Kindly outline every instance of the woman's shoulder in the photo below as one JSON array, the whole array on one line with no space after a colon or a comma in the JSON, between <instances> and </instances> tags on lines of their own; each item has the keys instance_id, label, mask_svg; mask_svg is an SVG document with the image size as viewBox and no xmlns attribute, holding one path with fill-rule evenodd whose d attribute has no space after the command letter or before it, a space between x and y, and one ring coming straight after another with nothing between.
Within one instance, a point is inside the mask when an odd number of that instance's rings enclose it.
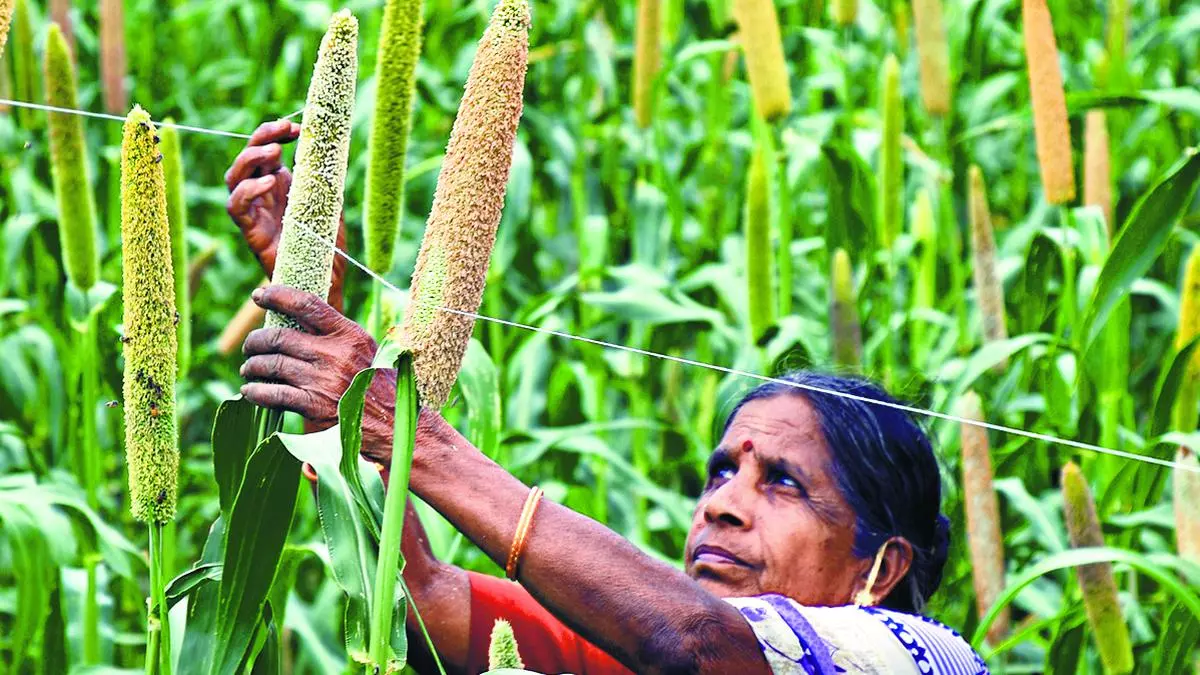
<instances>
[{"instance_id":1,"label":"woman's shoulder","mask_svg":"<svg viewBox=\"0 0 1200 675\"><path fill-rule=\"evenodd\" d=\"M885 673L924 675L979 675L988 673L986 664L962 637L951 628L926 617L879 608L847 606L827 607L805 606L779 594L727 599L738 609L754 631L775 675L823 675L829 672L854 674Z\"/></svg>"}]
</instances>

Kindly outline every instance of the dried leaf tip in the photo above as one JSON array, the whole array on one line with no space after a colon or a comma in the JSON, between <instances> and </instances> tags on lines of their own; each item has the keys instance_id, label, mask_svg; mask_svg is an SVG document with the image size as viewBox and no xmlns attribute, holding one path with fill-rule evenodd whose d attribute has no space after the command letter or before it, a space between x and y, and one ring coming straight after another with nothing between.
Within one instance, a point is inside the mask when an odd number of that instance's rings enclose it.
<instances>
[{"instance_id":1,"label":"dried leaf tip","mask_svg":"<svg viewBox=\"0 0 1200 675\"><path fill-rule=\"evenodd\" d=\"M53 183L57 202L60 243L68 279L76 288L86 291L96 283L99 275L98 257L96 252L93 203L87 173L86 149L82 118L68 113L49 112L48 125ZM48 103L52 106L72 109L77 108L76 79L75 69L65 37L56 23L51 23L47 36L44 64Z\"/></svg>"},{"instance_id":2,"label":"dried leaf tip","mask_svg":"<svg viewBox=\"0 0 1200 675\"><path fill-rule=\"evenodd\" d=\"M326 298L331 287L334 252L331 244L336 238L343 203L357 71L357 21L346 9L334 14L321 42L309 87L295 157L294 175L283 220L278 256L273 281ZM292 319L270 312L267 317L266 325L300 328Z\"/></svg>"},{"instance_id":3,"label":"dried leaf tip","mask_svg":"<svg viewBox=\"0 0 1200 675\"><path fill-rule=\"evenodd\" d=\"M973 572L977 611L981 618L993 606L1005 587L1005 560L998 501L994 486L994 477L986 428L974 424L962 423L960 430L962 450L963 499L968 531L968 543ZM984 421L981 399L974 391L968 391L959 402L959 415L964 419L977 422ZM1006 606L988 630L987 638L992 645L998 644L1009 631L1010 612Z\"/></svg>"},{"instance_id":4,"label":"dried leaf tip","mask_svg":"<svg viewBox=\"0 0 1200 675\"><path fill-rule=\"evenodd\" d=\"M520 657L514 632L510 623L502 619L497 619L491 633L489 645L489 670L508 669L524 669L524 663Z\"/></svg>"},{"instance_id":5,"label":"dried leaf tip","mask_svg":"<svg viewBox=\"0 0 1200 675\"><path fill-rule=\"evenodd\" d=\"M1118 601L1116 584L1111 565L1107 562L1077 566L1077 573L1089 622L1106 672L1124 674L1132 671L1133 661L1130 638ZM1104 546L1104 540L1091 491L1078 465L1069 461L1062 470L1062 487L1064 498L1064 512L1069 539L1073 548Z\"/></svg>"},{"instance_id":6,"label":"dried leaf tip","mask_svg":"<svg viewBox=\"0 0 1200 675\"><path fill-rule=\"evenodd\" d=\"M176 354L177 350L174 278L164 176L150 115L136 105L125 121L121 155L121 187L124 350L125 360L123 393L126 430L126 454L129 471L131 506L134 517L145 522L165 522L174 518L179 464L175 412Z\"/></svg>"},{"instance_id":7,"label":"dried leaf tip","mask_svg":"<svg viewBox=\"0 0 1200 675\"><path fill-rule=\"evenodd\" d=\"M451 133L412 280L411 299L401 325L390 333L414 351L414 364L422 405L434 410L442 407L448 399L473 329L473 318L438 308L474 313L480 306L490 258L500 218L512 157L512 150L521 113L528 51L529 8L525 0L500 0L479 43Z\"/></svg>"},{"instance_id":8,"label":"dried leaf tip","mask_svg":"<svg viewBox=\"0 0 1200 675\"><path fill-rule=\"evenodd\" d=\"M1023 0L1023 28L1032 105L1037 156L1047 201L1053 204L1065 204L1074 199L1076 193L1069 125L1062 77L1059 65L1059 56L1050 13L1045 0Z\"/></svg>"}]
</instances>

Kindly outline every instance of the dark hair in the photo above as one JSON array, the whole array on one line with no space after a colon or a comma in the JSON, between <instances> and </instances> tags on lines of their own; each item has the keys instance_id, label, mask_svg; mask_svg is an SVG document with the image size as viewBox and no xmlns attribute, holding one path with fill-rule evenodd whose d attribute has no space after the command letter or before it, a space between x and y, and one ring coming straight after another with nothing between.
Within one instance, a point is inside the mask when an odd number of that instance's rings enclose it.
<instances>
[{"instance_id":1,"label":"dark hair","mask_svg":"<svg viewBox=\"0 0 1200 675\"><path fill-rule=\"evenodd\" d=\"M837 487L856 514L854 554L860 558L873 557L882 543L892 536L903 536L913 547L913 560L908 573L883 601L882 606L905 612L920 612L941 581L949 544L949 520L940 513L941 497L940 473L929 438L912 417L903 410L837 395L846 394L870 400L899 403L879 387L866 380L795 370L751 390L736 405L725 422L726 430L744 405L752 401L787 395L801 396L812 406L832 456L832 471Z\"/></svg>"}]
</instances>

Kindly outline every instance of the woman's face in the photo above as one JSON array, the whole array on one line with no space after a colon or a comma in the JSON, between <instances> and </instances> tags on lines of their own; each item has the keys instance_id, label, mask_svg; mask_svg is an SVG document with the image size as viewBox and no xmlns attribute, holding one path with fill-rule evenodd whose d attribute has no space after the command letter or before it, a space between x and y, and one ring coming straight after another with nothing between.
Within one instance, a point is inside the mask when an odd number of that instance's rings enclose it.
<instances>
[{"instance_id":1,"label":"woman's face","mask_svg":"<svg viewBox=\"0 0 1200 675\"><path fill-rule=\"evenodd\" d=\"M856 558L852 552L856 517L837 488L831 473L831 453L821 432L818 417L803 396L781 395L749 402L740 409L709 461L707 484L694 513L685 554L687 573L717 597L736 597L778 592L806 605L846 605L860 588L872 561Z\"/></svg>"}]
</instances>

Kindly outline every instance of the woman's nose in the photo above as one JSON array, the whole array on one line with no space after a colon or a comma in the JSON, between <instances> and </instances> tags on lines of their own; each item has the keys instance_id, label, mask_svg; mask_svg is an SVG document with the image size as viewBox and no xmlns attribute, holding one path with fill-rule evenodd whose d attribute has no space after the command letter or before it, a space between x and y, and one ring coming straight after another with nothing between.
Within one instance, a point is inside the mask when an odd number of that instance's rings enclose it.
<instances>
[{"instance_id":1,"label":"woman's nose","mask_svg":"<svg viewBox=\"0 0 1200 675\"><path fill-rule=\"evenodd\" d=\"M705 521L710 523L719 521L735 527L748 527L752 521L747 492L752 488L744 483L736 474L734 477L714 489L704 506Z\"/></svg>"}]
</instances>

